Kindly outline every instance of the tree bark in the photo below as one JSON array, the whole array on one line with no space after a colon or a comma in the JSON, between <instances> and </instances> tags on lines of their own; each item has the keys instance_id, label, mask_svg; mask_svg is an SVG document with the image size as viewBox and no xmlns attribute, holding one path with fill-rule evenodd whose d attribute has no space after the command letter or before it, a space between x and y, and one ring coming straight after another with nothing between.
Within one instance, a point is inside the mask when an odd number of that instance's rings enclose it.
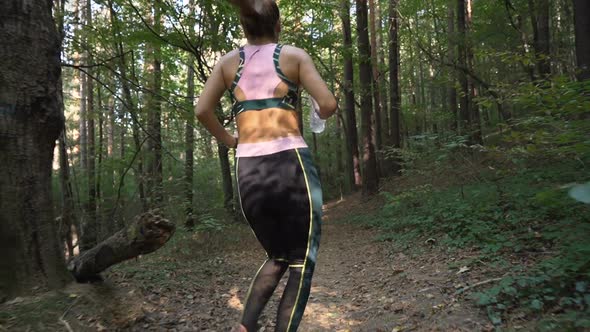
<instances>
[{"instance_id":1,"label":"tree bark","mask_svg":"<svg viewBox=\"0 0 590 332\"><path fill-rule=\"evenodd\" d=\"M467 68L467 47L466 24L466 0L458 0L457 3L458 50L457 64L463 68ZM470 125L469 121L470 117L470 94L467 74L460 70L458 74L461 94L460 99L460 113L459 130L460 134L464 135L468 134Z\"/></svg>"},{"instance_id":2,"label":"tree bark","mask_svg":"<svg viewBox=\"0 0 590 332\"><path fill-rule=\"evenodd\" d=\"M351 184L351 188L356 190L362 185L362 181L358 143L358 138L355 109L354 84L353 52L350 15L350 4L348 0L342 0L341 4L342 8L340 13L343 26L343 30L344 52L343 56L344 62L344 84L343 88L345 97L345 105L344 112L345 116L347 147L346 153L347 175L347 182Z\"/></svg>"},{"instance_id":3,"label":"tree bark","mask_svg":"<svg viewBox=\"0 0 590 332\"><path fill-rule=\"evenodd\" d=\"M82 222L80 245L81 252L90 249L96 245L98 237L98 232L96 216L96 185L95 162L95 135L94 112L94 86L92 76L92 68L87 69L88 75L83 76L86 82L85 86L86 116L86 153L84 157L85 161L87 179L88 193L88 199L85 211L85 217ZM87 0L84 9L84 18L83 20L88 27L92 27L92 18L91 1ZM87 65L92 64L92 56L86 52L85 60ZM90 49L87 37L85 39L85 48Z\"/></svg>"},{"instance_id":4,"label":"tree bark","mask_svg":"<svg viewBox=\"0 0 590 332\"><path fill-rule=\"evenodd\" d=\"M137 216L133 222L126 228L118 232L89 250L71 260L68 264L67 268L73 275L78 282L82 282L95 279L100 272L111 266L121 262L135 257L153 252L163 246L172 236L175 230L175 224L163 218L154 212L151 211Z\"/></svg>"},{"instance_id":5,"label":"tree bark","mask_svg":"<svg viewBox=\"0 0 590 332\"><path fill-rule=\"evenodd\" d=\"M375 148L377 152L376 155L379 172L380 176L383 172L382 157L381 153L382 147L382 110L380 92L380 74L378 60L377 34L376 19L376 7L375 0L369 0L369 20L370 46L372 70L372 74L374 113L375 125L374 140Z\"/></svg>"},{"instance_id":6,"label":"tree bark","mask_svg":"<svg viewBox=\"0 0 590 332\"><path fill-rule=\"evenodd\" d=\"M481 123L479 106L475 102L478 92L476 82L471 77L468 79L469 85L470 123L471 143L483 145L482 127ZM473 0L466 0L466 35L470 30L471 32L473 16ZM472 45L468 38L466 38L467 67L469 71L473 71L474 61L474 57Z\"/></svg>"},{"instance_id":7,"label":"tree bark","mask_svg":"<svg viewBox=\"0 0 590 332\"><path fill-rule=\"evenodd\" d=\"M537 21L538 29L537 60L539 73L542 78L546 78L551 75L551 62L550 57L551 53L550 48L550 7L549 0L539 0Z\"/></svg>"},{"instance_id":8,"label":"tree bark","mask_svg":"<svg viewBox=\"0 0 590 332\"><path fill-rule=\"evenodd\" d=\"M73 234L72 229L76 222L73 193L70 178L69 161L67 152L66 135L65 126L60 135L59 140L60 176L62 201L60 232L60 238L65 240L69 257L73 257L74 255Z\"/></svg>"},{"instance_id":9,"label":"tree bark","mask_svg":"<svg viewBox=\"0 0 590 332\"><path fill-rule=\"evenodd\" d=\"M188 56L189 62L187 66L187 100L186 102L188 110L187 119L185 127L185 206L185 225L188 229L192 229L194 227L195 223L193 207L193 200L194 194L193 190L194 160L194 152L195 136L194 132L195 128L195 117L193 113L194 105L195 80L194 55L191 54ZM190 21L189 30L191 36L194 32L194 23L192 18L195 16L195 0L189 0Z\"/></svg>"},{"instance_id":10,"label":"tree bark","mask_svg":"<svg viewBox=\"0 0 590 332\"><path fill-rule=\"evenodd\" d=\"M401 98L399 84L400 54L398 29L399 31L398 8L399 0L389 0L389 57L390 99L390 130L392 147L397 148L401 148L401 123L400 119L401 107ZM399 159L394 155L392 166L392 170L393 174L399 174L401 170Z\"/></svg>"},{"instance_id":11,"label":"tree bark","mask_svg":"<svg viewBox=\"0 0 590 332\"><path fill-rule=\"evenodd\" d=\"M359 79L361 87L360 93L361 97L361 126L363 150L363 179L362 190L363 196L374 195L378 190L378 174L375 147L373 143L373 131L371 117L373 108L372 99L371 54L369 40L367 9L367 0L356 0L357 24L358 44L359 55L360 59L359 64Z\"/></svg>"},{"instance_id":12,"label":"tree bark","mask_svg":"<svg viewBox=\"0 0 590 332\"><path fill-rule=\"evenodd\" d=\"M51 187L51 168L55 143L64 126L60 80L61 74L59 37L52 16L52 1L30 0L26 6L19 2L1 0L0 21L3 27L0 31L0 105L0 191L0 243L2 255L0 262L0 302L13 296L29 294L38 289L59 288L69 280L53 214Z\"/></svg>"},{"instance_id":13,"label":"tree bark","mask_svg":"<svg viewBox=\"0 0 590 332\"><path fill-rule=\"evenodd\" d=\"M148 66L148 74L151 78L150 85L150 89L148 102L146 106L148 114L147 125L148 138L147 145L147 158L146 169L148 208L152 209L161 207L163 200L163 182L161 120L162 105L161 96L161 79L162 75L161 66L161 48L160 44L150 45L148 52L151 62ZM161 28L161 10L159 0L152 3L153 17L153 28L155 33L159 33Z\"/></svg>"},{"instance_id":14,"label":"tree bark","mask_svg":"<svg viewBox=\"0 0 590 332\"><path fill-rule=\"evenodd\" d=\"M187 79L188 80L187 87L188 91L187 96L188 113L185 128L185 196L186 205L185 214L185 226L190 229L195 225L193 206L193 190L194 158L194 143L195 145L194 124L195 124L193 111L194 105L194 79L193 56L189 56L188 72Z\"/></svg>"},{"instance_id":15,"label":"tree bark","mask_svg":"<svg viewBox=\"0 0 590 332\"><path fill-rule=\"evenodd\" d=\"M575 25L576 47L576 55L578 72L577 76L579 81L583 81L590 80L590 2L587 0L574 0L574 19Z\"/></svg>"},{"instance_id":16,"label":"tree bark","mask_svg":"<svg viewBox=\"0 0 590 332\"><path fill-rule=\"evenodd\" d=\"M454 0L448 0L448 19L447 23L448 27L447 37L448 35L448 50L447 59L448 63L453 63L456 58L456 47L455 24L455 12L456 6L453 5ZM448 103L449 111L451 115L451 130L456 131L457 129L458 110L457 103L457 92L455 87L456 81L456 75L453 69L449 70L450 81L447 89Z\"/></svg>"},{"instance_id":17,"label":"tree bark","mask_svg":"<svg viewBox=\"0 0 590 332\"><path fill-rule=\"evenodd\" d=\"M389 118L390 114L388 104L388 90L386 76L384 69L385 67L385 57L388 50L388 40L384 38L382 2L378 2L375 8L376 9L377 29L377 46L379 75L378 86L380 93L380 99L382 114L382 131L383 141L390 145L391 137L389 125L391 123Z\"/></svg>"}]
</instances>

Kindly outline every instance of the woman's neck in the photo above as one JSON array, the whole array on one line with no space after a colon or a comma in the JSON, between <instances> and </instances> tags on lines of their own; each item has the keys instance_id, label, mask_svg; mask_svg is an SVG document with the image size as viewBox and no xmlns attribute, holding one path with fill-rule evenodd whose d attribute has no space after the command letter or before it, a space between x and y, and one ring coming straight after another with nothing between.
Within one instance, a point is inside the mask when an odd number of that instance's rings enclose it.
<instances>
[{"instance_id":1,"label":"woman's neck","mask_svg":"<svg viewBox=\"0 0 590 332\"><path fill-rule=\"evenodd\" d=\"M249 45L263 45L272 43L276 43L278 42L278 38L264 37L259 37L261 38L257 38L251 39L253 38L248 38L247 41Z\"/></svg>"}]
</instances>

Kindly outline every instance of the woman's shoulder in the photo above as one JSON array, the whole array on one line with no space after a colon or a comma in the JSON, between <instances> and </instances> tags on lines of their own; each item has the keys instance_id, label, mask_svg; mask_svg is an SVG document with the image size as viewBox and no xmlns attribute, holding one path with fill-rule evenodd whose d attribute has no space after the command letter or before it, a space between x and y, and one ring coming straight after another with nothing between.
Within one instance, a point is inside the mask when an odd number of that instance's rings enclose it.
<instances>
[{"instance_id":1,"label":"woman's shoulder","mask_svg":"<svg viewBox=\"0 0 590 332\"><path fill-rule=\"evenodd\" d=\"M295 46L289 45L283 45L281 53L290 57L297 58L295 59L301 60L306 58L309 57L308 53L303 49Z\"/></svg>"},{"instance_id":2,"label":"woman's shoulder","mask_svg":"<svg viewBox=\"0 0 590 332\"><path fill-rule=\"evenodd\" d=\"M237 56L239 59L239 49L234 49L223 55L221 57L218 61L223 63L229 61L233 61Z\"/></svg>"}]
</instances>

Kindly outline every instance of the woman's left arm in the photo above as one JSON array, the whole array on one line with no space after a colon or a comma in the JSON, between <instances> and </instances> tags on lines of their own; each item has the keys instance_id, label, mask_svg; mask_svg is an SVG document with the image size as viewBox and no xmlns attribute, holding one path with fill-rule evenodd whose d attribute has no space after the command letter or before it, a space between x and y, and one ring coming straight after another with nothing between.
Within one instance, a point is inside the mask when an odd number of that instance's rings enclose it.
<instances>
[{"instance_id":1,"label":"woman's left arm","mask_svg":"<svg viewBox=\"0 0 590 332\"><path fill-rule=\"evenodd\" d=\"M223 78L222 65L223 60L220 60L216 65L206 83L195 108L196 117L215 138L230 148L235 148L237 145L237 138L233 136L222 126L214 112L215 109L226 89Z\"/></svg>"}]
</instances>

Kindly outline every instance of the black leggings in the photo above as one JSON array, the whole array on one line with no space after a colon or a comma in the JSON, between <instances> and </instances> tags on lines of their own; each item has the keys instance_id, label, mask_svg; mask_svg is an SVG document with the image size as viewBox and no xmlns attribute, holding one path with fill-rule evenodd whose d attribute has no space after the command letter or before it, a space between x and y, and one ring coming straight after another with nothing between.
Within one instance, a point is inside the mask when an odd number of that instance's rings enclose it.
<instances>
[{"instance_id":1,"label":"black leggings","mask_svg":"<svg viewBox=\"0 0 590 332\"><path fill-rule=\"evenodd\" d=\"M268 258L257 272L248 293L241 322L249 332L256 331L257 321L264 307L270 298L282 276L289 268L289 278L280 303L277 318L276 331L296 331L301 320L309 295L321 232L321 217L322 195L319 180L308 149L304 148L284 151L262 156L237 158L236 167L238 178L238 191L244 215L262 246L266 251Z\"/></svg>"}]
</instances>

